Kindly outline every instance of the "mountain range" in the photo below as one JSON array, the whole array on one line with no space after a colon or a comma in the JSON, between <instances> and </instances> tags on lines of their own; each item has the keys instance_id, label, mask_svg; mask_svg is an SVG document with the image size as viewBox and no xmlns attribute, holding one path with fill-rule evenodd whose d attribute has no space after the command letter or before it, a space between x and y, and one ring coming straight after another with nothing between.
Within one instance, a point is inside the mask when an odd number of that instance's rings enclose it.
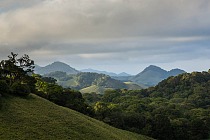
<instances>
[{"instance_id":1,"label":"mountain range","mask_svg":"<svg viewBox=\"0 0 210 140\"><path fill-rule=\"evenodd\" d=\"M133 85L128 86L131 87L138 87L137 89L139 89L139 87L143 88L145 88L156 85L163 80L171 76L176 76L180 74L185 73L185 71L180 69L173 69L169 71L167 71L157 66L151 65L146 68L141 72L136 75L133 76L126 73L125 72L118 74L110 72L102 71L91 69L84 69L80 71L73 68L67 64L66 64L62 62L55 62L53 63L48 65L44 67L39 67L41 66L36 65L35 69L35 73L56 78L62 86L69 87L73 87L80 90L84 88L93 89L100 89L102 92L101 88L102 86L104 90L104 87L108 88L110 87L107 87L103 84L96 85L94 84L86 83L86 86L79 86L81 85L80 81L82 80L78 81L78 77L81 78L81 74L83 77L87 77L89 80L83 79L84 80L90 82L90 81L90 79L98 81L101 77L106 77L105 79L109 81L104 82L104 83L112 81L110 85L115 85L114 89L115 88L119 88L119 85L124 85L122 84L129 83ZM62 73L54 73L58 71L63 72L64 72L66 76L58 76ZM114 80L118 80L118 84L112 83ZM123 86L120 88L128 88L129 87L127 86ZM69 74L75 76L68 76ZM98 74L96 77L96 73ZM96 79L93 78L95 77Z\"/></svg>"}]
</instances>

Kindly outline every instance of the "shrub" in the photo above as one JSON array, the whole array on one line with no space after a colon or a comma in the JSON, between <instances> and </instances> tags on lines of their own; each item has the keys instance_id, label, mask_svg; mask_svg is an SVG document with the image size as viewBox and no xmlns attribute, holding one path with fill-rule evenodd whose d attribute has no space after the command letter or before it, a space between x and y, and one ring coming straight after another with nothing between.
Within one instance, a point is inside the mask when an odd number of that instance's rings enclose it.
<instances>
[{"instance_id":1,"label":"shrub","mask_svg":"<svg viewBox=\"0 0 210 140\"><path fill-rule=\"evenodd\" d=\"M28 85L26 84L22 84L18 82L14 83L11 87L12 91L13 94L21 96L26 96L30 94L30 89Z\"/></svg>"},{"instance_id":2,"label":"shrub","mask_svg":"<svg viewBox=\"0 0 210 140\"><path fill-rule=\"evenodd\" d=\"M8 85L5 80L0 80L0 95L3 95L9 93L10 89Z\"/></svg>"}]
</instances>

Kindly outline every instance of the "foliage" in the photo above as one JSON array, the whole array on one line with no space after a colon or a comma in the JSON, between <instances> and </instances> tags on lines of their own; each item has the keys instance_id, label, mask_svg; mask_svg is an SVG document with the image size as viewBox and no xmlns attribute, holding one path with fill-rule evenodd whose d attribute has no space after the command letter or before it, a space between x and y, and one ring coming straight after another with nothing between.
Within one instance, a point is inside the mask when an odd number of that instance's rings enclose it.
<instances>
[{"instance_id":1,"label":"foliage","mask_svg":"<svg viewBox=\"0 0 210 140\"><path fill-rule=\"evenodd\" d=\"M57 71L47 74L43 75L46 77L51 77L55 78L58 82L58 84L66 88L70 88L82 91L84 91L83 93L90 90L94 92L93 90L94 88L97 93L103 94L104 90L109 89L128 88L128 86L124 83L118 80L116 80L104 74L92 73L89 72L79 73L75 75L68 75L64 72Z\"/></svg>"},{"instance_id":2,"label":"foliage","mask_svg":"<svg viewBox=\"0 0 210 140\"><path fill-rule=\"evenodd\" d=\"M11 88L13 93L19 95L24 96L22 95L27 95L31 92L35 92L35 82L36 82L34 78L29 75L32 73L33 73L34 65L34 61L30 59L28 55L26 55L26 54L19 58L16 57L19 55L12 52L11 51L11 55L8 56L8 60L2 60L0 63L0 80L4 80L6 83L3 84L6 85L1 89L5 91L1 91L4 92L3 94L9 93L10 88ZM3 88L7 88L7 90L3 89Z\"/></svg>"},{"instance_id":3,"label":"foliage","mask_svg":"<svg viewBox=\"0 0 210 140\"><path fill-rule=\"evenodd\" d=\"M33 75L37 81L36 86L38 92L36 92L36 94L42 97L59 105L67 107L78 111L85 114L92 116L93 114L91 107L86 104L85 101L80 92L73 90L69 89L65 89L59 85L55 84L57 83L51 82L49 84L49 81L54 81L53 78L45 77L43 77L39 75Z\"/></svg>"},{"instance_id":4,"label":"foliage","mask_svg":"<svg viewBox=\"0 0 210 140\"><path fill-rule=\"evenodd\" d=\"M18 82L14 83L13 84L11 87L12 93L16 95L22 96L26 96L30 94L30 89L28 85L26 84L22 84Z\"/></svg>"},{"instance_id":5,"label":"foliage","mask_svg":"<svg viewBox=\"0 0 210 140\"><path fill-rule=\"evenodd\" d=\"M10 88L6 81L4 80L0 80L0 85L1 89L0 87L0 93L1 95L8 94L10 92Z\"/></svg>"},{"instance_id":6,"label":"foliage","mask_svg":"<svg viewBox=\"0 0 210 140\"><path fill-rule=\"evenodd\" d=\"M108 91L101 97L93 94L92 98L90 93L89 95L84 97L93 107L96 114L96 118L116 127L139 133L144 134L150 136L154 138L163 140L166 139L177 140L181 139L190 140L206 139L209 138L210 126L210 72L194 72L192 73L185 73L174 77L170 77L167 79L160 82L157 86L146 89L140 90L112 90ZM109 106L115 106L114 112Z\"/></svg>"}]
</instances>

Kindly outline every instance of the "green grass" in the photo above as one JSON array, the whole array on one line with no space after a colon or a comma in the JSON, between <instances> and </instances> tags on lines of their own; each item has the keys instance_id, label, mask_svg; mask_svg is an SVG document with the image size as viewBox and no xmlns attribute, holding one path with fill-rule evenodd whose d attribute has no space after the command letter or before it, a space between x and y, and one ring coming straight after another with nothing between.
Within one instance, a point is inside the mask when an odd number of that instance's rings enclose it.
<instances>
[{"instance_id":1,"label":"green grass","mask_svg":"<svg viewBox=\"0 0 210 140\"><path fill-rule=\"evenodd\" d=\"M81 93L90 93L95 92L97 94L105 94L103 93L107 90L114 89L112 88L106 88L101 86L93 85L88 87L87 87L80 90Z\"/></svg>"},{"instance_id":2,"label":"green grass","mask_svg":"<svg viewBox=\"0 0 210 140\"><path fill-rule=\"evenodd\" d=\"M151 139L144 136L122 130L112 127L104 123L91 118L70 109L56 105L50 102L35 95L31 94L30 96L25 99L18 97L13 97L1 98L3 106L0 111L0 140L33 140L37 139L50 140L58 139L59 140L63 139L80 140L142 140Z\"/></svg>"},{"instance_id":3,"label":"green grass","mask_svg":"<svg viewBox=\"0 0 210 140\"><path fill-rule=\"evenodd\" d=\"M142 87L139 85L133 82L124 82L127 86L129 90L139 90L145 88L143 87Z\"/></svg>"}]
</instances>

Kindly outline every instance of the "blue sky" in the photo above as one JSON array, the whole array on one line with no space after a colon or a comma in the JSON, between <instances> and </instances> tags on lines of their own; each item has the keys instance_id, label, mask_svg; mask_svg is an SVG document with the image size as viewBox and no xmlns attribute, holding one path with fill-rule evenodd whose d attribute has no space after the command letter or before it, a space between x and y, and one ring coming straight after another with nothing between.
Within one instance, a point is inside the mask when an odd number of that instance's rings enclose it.
<instances>
[{"instance_id":1,"label":"blue sky","mask_svg":"<svg viewBox=\"0 0 210 140\"><path fill-rule=\"evenodd\" d=\"M12 51L21 54L29 54L32 59L38 64L42 66L56 61L62 61L69 64L77 69L91 68L101 70L105 70L119 73L124 71L128 73L135 74L139 72L149 65L157 65L167 70L174 68L180 68L189 72L194 71L201 71L210 69L210 12L210 0L99 0L29 0L0 0L0 59L5 59L8 54Z\"/></svg>"}]
</instances>

